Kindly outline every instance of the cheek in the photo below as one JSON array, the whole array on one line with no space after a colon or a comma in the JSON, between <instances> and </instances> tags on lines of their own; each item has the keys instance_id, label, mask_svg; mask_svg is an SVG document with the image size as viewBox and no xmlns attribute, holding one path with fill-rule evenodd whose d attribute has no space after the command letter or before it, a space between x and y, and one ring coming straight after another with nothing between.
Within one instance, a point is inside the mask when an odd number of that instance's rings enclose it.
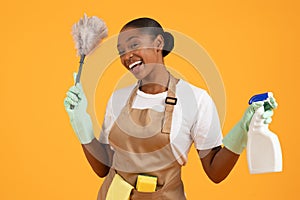
<instances>
[{"instance_id":1,"label":"cheek","mask_svg":"<svg viewBox=\"0 0 300 200\"><path fill-rule=\"evenodd\" d=\"M148 48L150 49L143 49L140 55L142 56L142 57L145 62L149 62L152 63L156 61L157 57L157 55L155 49L151 48L152 49Z\"/></svg>"},{"instance_id":2,"label":"cheek","mask_svg":"<svg viewBox=\"0 0 300 200\"><path fill-rule=\"evenodd\" d=\"M120 60L123 65L125 65L125 61L124 56L120 56Z\"/></svg>"}]
</instances>

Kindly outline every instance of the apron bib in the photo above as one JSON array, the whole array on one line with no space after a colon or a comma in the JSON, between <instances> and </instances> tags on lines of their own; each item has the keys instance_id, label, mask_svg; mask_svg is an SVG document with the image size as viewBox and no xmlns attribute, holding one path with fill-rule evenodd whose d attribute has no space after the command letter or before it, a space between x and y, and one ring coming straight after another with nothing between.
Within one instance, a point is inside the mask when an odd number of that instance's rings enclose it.
<instances>
[{"instance_id":1,"label":"apron bib","mask_svg":"<svg viewBox=\"0 0 300 200\"><path fill-rule=\"evenodd\" d=\"M184 188L181 178L181 166L177 161L172 151L170 141L170 132L172 121L172 117L173 109L177 99L175 98L176 84L177 81L171 74L170 77L165 107L165 112L158 112L152 109L136 109L132 108L132 104L138 89L139 83L133 90L127 102L113 126L109 135L109 142L115 151L114 154L112 166L100 189L98 196L98 200L105 200L110 185L116 173L122 177L126 182L135 187L138 174L148 175L157 177L157 186L155 192L140 192L135 189L132 189L130 197L131 200L163 199L166 200L185 200Z\"/></svg>"}]
</instances>

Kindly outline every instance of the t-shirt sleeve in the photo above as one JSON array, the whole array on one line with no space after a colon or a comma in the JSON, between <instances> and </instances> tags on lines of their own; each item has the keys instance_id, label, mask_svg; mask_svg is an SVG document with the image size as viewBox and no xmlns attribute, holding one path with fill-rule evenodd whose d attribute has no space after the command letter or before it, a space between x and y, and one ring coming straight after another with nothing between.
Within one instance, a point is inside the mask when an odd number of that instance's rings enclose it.
<instances>
[{"instance_id":1,"label":"t-shirt sleeve","mask_svg":"<svg viewBox=\"0 0 300 200\"><path fill-rule=\"evenodd\" d=\"M198 103L198 110L196 116L196 118L191 130L191 135L193 139L194 143L196 149L201 150L206 150L211 149L222 144L222 135L218 113L215 105L212 99L206 91L204 91L200 97Z\"/></svg>"},{"instance_id":2,"label":"t-shirt sleeve","mask_svg":"<svg viewBox=\"0 0 300 200\"><path fill-rule=\"evenodd\" d=\"M101 133L100 134L99 141L104 144L109 144L108 138L109 134L110 131L112 127L114 122L112 106L112 97L111 97L108 102L106 109L105 115L104 118L102 125Z\"/></svg>"}]
</instances>

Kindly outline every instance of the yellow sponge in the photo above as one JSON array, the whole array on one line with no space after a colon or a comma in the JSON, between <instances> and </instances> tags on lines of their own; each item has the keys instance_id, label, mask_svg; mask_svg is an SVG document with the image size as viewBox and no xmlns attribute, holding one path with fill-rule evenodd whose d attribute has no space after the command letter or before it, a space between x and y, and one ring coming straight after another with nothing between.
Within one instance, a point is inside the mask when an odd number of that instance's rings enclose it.
<instances>
[{"instance_id":1,"label":"yellow sponge","mask_svg":"<svg viewBox=\"0 0 300 200\"><path fill-rule=\"evenodd\" d=\"M142 175L138 175L136 187L137 191L144 192L155 192L157 181L157 177Z\"/></svg>"},{"instance_id":2,"label":"yellow sponge","mask_svg":"<svg viewBox=\"0 0 300 200\"><path fill-rule=\"evenodd\" d=\"M109 188L107 193L106 200L128 200L130 199L130 195L131 191L133 188L133 186L126 182L119 174L115 174L115 175Z\"/></svg>"}]
</instances>

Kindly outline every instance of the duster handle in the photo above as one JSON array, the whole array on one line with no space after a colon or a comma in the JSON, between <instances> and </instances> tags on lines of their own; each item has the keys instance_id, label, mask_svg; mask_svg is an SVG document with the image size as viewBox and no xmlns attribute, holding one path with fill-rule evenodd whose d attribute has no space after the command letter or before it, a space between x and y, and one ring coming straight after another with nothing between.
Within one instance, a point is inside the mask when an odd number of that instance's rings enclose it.
<instances>
[{"instance_id":1,"label":"duster handle","mask_svg":"<svg viewBox=\"0 0 300 200\"><path fill-rule=\"evenodd\" d=\"M80 63L78 71L76 78L75 85L80 82L80 80L82 69L84 62L85 56L83 53L80 57L80 62L78 63ZM74 106L72 105L70 105L70 109L74 109Z\"/></svg>"},{"instance_id":2,"label":"duster handle","mask_svg":"<svg viewBox=\"0 0 300 200\"><path fill-rule=\"evenodd\" d=\"M76 80L75 85L80 82L81 73L82 71L82 67L84 63L85 56L83 53L80 58L80 62L78 63L80 63L78 71L76 78Z\"/></svg>"}]
</instances>

